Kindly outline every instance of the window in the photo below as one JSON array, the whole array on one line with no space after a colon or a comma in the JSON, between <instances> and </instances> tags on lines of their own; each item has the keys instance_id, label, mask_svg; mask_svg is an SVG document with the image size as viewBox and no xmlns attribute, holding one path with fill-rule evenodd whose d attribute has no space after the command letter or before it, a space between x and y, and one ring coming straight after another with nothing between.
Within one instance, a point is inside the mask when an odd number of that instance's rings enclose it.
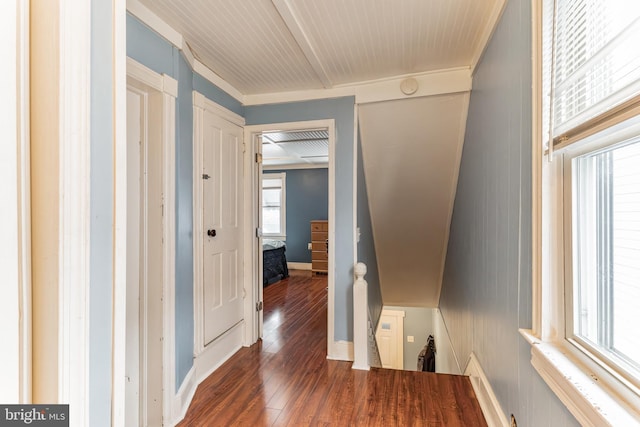
<instances>
[{"instance_id":1,"label":"window","mask_svg":"<svg viewBox=\"0 0 640 427\"><path fill-rule=\"evenodd\" d=\"M534 17L534 39L539 50L534 54L534 87L534 108L541 108L534 115L534 195L533 199L534 235L534 331L523 333L532 344L532 363L547 383L580 422L587 424L636 425L640 415L640 330L636 325L640 308L640 48L640 2L621 0L543 0Z\"/></svg>"},{"instance_id":2,"label":"window","mask_svg":"<svg viewBox=\"0 0 640 427\"><path fill-rule=\"evenodd\" d=\"M605 362L633 382L640 378L640 333L636 325L637 311L640 306L640 135L617 141L613 132L603 132L565 152L565 226L570 236L565 242L565 265L569 266L565 281L567 300L566 331L568 340ZM639 127L625 121L617 129L628 130Z\"/></svg>"},{"instance_id":3,"label":"window","mask_svg":"<svg viewBox=\"0 0 640 427\"><path fill-rule=\"evenodd\" d=\"M284 239L286 235L286 173L263 174L262 205L262 219L263 235L269 237L275 237Z\"/></svg>"}]
</instances>

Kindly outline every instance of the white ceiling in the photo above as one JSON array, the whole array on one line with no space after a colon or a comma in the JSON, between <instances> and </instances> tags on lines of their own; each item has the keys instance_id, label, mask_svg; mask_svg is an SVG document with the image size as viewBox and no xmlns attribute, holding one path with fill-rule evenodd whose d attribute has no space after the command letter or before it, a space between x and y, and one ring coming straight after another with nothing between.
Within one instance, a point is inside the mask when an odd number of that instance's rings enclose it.
<instances>
[{"instance_id":1,"label":"white ceiling","mask_svg":"<svg viewBox=\"0 0 640 427\"><path fill-rule=\"evenodd\" d=\"M244 95L327 88L429 71L474 66L490 33L503 0L219 0L130 0L130 3L140 2L181 34L197 59Z\"/></svg>"},{"instance_id":2,"label":"white ceiling","mask_svg":"<svg viewBox=\"0 0 640 427\"><path fill-rule=\"evenodd\" d=\"M295 131L283 132L262 132L262 144L263 164L265 168L273 166L323 167L327 167L328 163L328 132L325 128L321 130Z\"/></svg>"}]
</instances>

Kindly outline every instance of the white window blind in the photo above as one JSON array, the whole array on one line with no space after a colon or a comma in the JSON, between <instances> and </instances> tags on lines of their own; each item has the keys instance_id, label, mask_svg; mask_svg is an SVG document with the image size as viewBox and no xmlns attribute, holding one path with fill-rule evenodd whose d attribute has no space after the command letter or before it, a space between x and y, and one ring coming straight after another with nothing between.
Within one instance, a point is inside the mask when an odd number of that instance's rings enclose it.
<instances>
[{"instance_id":1,"label":"white window blind","mask_svg":"<svg viewBox=\"0 0 640 427\"><path fill-rule=\"evenodd\" d=\"M636 99L640 93L640 0L557 0L553 2L546 2L544 13L547 22L555 16L555 29L550 33L551 24L545 26L543 58L547 85L542 89L554 99L546 98L546 103L552 102L551 125L547 117L543 127L552 126L552 136L556 142L588 121L595 119L632 100Z\"/></svg>"}]
</instances>

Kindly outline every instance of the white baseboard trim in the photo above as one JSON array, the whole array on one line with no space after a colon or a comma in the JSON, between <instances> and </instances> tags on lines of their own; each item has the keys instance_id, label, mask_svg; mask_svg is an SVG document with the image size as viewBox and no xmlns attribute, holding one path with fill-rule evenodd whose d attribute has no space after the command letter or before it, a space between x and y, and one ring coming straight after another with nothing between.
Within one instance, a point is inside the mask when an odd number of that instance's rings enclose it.
<instances>
[{"instance_id":1,"label":"white baseboard trim","mask_svg":"<svg viewBox=\"0 0 640 427\"><path fill-rule=\"evenodd\" d=\"M310 263L289 262L288 262L287 263L288 269L299 270L312 270L312 264Z\"/></svg>"},{"instance_id":2,"label":"white baseboard trim","mask_svg":"<svg viewBox=\"0 0 640 427\"><path fill-rule=\"evenodd\" d=\"M173 420L168 424L174 426L184 419L184 417L192 400L198 385L202 382L232 356L242 347L244 335L244 321L241 321L211 343L207 345L203 351L195 357L194 364L188 373L174 398L172 409Z\"/></svg>"},{"instance_id":3,"label":"white baseboard trim","mask_svg":"<svg viewBox=\"0 0 640 427\"><path fill-rule=\"evenodd\" d=\"M182 383L177 393L174 397L172 408L172 419L169 425L174 426L178 424L184 418L192 400L198 385L196 381L196 374L195 366L192 366Z\"/></svg>"},{"instance_id":4,"label":"white baseboard trim","mask_svg":"<svg viewBox=\"0 0 640 427\"><path fill-rule=\"evenodd\" d=\"M343 341L335 341L329 344L331 344L328 352L327 359L331 360L348 361L354 361L354 351L353 342Z\"/></svg>"},{"instance_id":5,"label":"white baseboard trim","mask_svg":"<svg viewBox=\"0 0 640 427\"><path fill-rule=\"evenodd\" d=\"M509 427L509 422L503 411L491 386L475 354L471 352L464 374L470 377L471 383L487 423L489 427Z\"/></svg>"},{"instance_id":6,"label":"white baseboard trim","mask_svg":"<svg viewBox=\"0 0 640 427\"><path fill-rule=\"evenodd\" d=\"M241 321L215 340L206 346L204 350L195 359L194 364L196 371L196 376L198 384L202 382L242 347L244 336L243 332L244 328L244 321Z\"/></svg>"}]
</instances>

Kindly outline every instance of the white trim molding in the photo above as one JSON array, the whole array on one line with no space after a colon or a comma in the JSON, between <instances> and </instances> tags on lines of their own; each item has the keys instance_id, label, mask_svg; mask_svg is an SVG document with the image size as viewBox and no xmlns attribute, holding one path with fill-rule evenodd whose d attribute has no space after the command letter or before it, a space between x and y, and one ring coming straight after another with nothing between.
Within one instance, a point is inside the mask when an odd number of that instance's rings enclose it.
<instances>
[{"instance_id":1,"label":"white trim molding","mask_svg":"<svg viewBox=\"0 0 640 427\"><path fill-rule=\"evenodd\" d=\"M127 266L127 113L127 79L126 70L127 66L126 45L126 0L112 0L112 18L111 40L113 53L112 68L113 132L112 136L113 158L113 232L112 255L113 262L112 293L112 398L111 412L113 425L123 424L125 419L126 330Z\"/></svg>"},{"instance_id":2,"label":"white trim molding","mask_svg":"<svg viewBox=\"0 0 640 427\"><path fill-rule=\"evenodd\" d=\"M70 418L80 425L87 425L89 418L89 263L90 197L90 45L90 4L85 1L60 1L60 140L60 168L59 269L60 302L60 365L59 400L70 404Z\"/></svg>"},{"instance_id":3,"label":"white trim molding","mask_svg":"<svg viewBox=\"0 0 640 427\"><path fill-rule=\"evenodd\" d=\"M174 394L176 380L175 341L175 271L176 249L176 198L175 194L176 180L176 159L175 155L176 137L176 127L175 118L177 90L177 81L166 75L163 75L163 82L162 123L163 128L162 139L163 165L162 183L163 199L163 362L163 419L170 419L174 417L171 404Z\"/></svg>"},{"instance_id":4,"label":"white trim molding","mask_svg":"<svg viewBox=\"0 0 640 427\"><path fill-rule=\"evenodd\" d=\"M573 357L571 353L554 343L542 341L535 336L531 330L520 330L521 335L531 344L531 363L546 383L572 414L581 425L594 427L603 426L640 426L640 414L637 407L632 404L625 404L623 397L613 391L603 388L599 381L598 372L585 370L580 362Z\"/></svg>"},{"instance_id":5,"label":"white trim molding","mask_svg":"<svg viewBox=\"0 0 640 427\"><path fill-rule=\"evenodd\" d=\"M194 364L188 372L174 398L172 410L173 417L167 425L175 425L184 419L190 404L195 394L198 384L196 376L196 369Z\"/></svg>"},{"instance_id":6,"label":"white trim molding","mask_svg":"<svg viewBox=\"0 0 640 427\"><path fill-rule=\"evenodd\" d=\"M288 269L293 270L298 270L311 271L312 269L312 263L291 262L287 262Z\"/></svg>"},{"instance_id":7,"label":"white trim molding","mask_svg":"<svg viewBox=\"0 0 640 427\"><path fill-rule=\"evenodd\" d=\"M338 86L327 89L321 89L248 95L244 95L244 105L256 105L331 98L347 96L355 96L357 104L361 104L391 100L466 92L470 91L472 86L472 77L470 67L460 67L399 76ZM414 78L418 83L418 90L409 96L404 94L400 88L400 83L408 77Z\"/></svg>"},{"instance_id":8,"label":"white trim molding","mask_svg":"<svg viewBox=\"0 0 640 427\"><path fill-rule=\"evenodd\" d=\"M193 103L194 107L196 107L213 112L216 115L236 125L241 127L245 125L245 119L241 116L230 110L222 106L207 98L202 94L196 91L193 91Z\"/></svg>"},{"instance_id":9,"label":"white trim molding","mask_svg":"<svg viewBox=\"0 0 640 427\"><path fill-rule=\"evenodd\" d=\"M0 211L0 234L3 238L0 244L0 270L3 274L0 290L0 317L2 325L3 349L0 353L0 377L2 381L0 388L0 401L8 403L31 403L31 239L30 196L29 91L29 0L11 0L0 3L0 32L5 43L3 53L7 65L0 72L0 81L6 84L5 94L0 102L0 126L3 142L0 146L0 197L3 201L3 207Z\"/></svg>"},{"instance_id":10,"label":"white trim molding","mask_svg":"<svg viewBox=\"0 0 640 427\"><path fill-rule=\"evenodd\" d=\"M509 427L509 422L492 388L490 383L485 374L476 355L472 352L469 357L464 373L464 375L469 376L473 388L485 418L489 427Z\"/></svg>"},{"instance_id":11,"label":"white trim molding","mask_svg":"<svg viewBox=\"0 0 640 427\"><path fill-rule=\"evenodd\" d=\"M330 341L329 346L331 350L327 357L328 360L345 361L354 361L354 346L353 342L347 341Z\"/></svg>"}]
</instances>

